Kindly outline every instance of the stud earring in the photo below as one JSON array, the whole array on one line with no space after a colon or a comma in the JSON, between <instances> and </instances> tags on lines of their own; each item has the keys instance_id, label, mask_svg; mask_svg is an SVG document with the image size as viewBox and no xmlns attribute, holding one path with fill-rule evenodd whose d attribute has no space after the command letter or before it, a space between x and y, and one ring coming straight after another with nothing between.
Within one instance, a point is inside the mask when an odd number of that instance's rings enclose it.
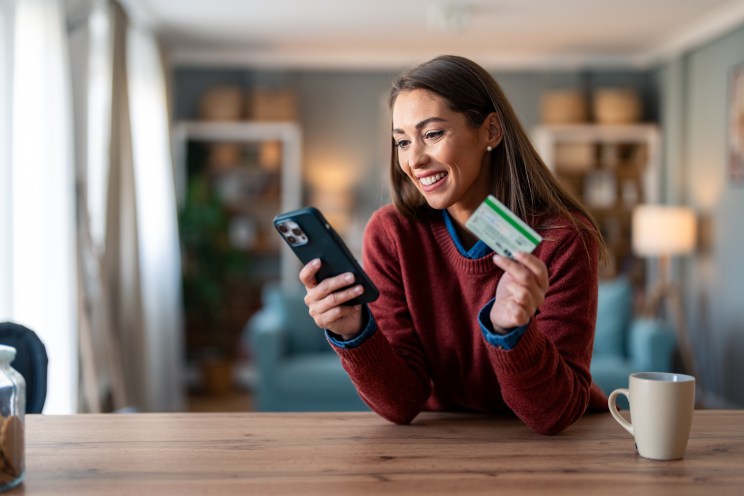
<instances>
[{"instance_id":1,"label":"stud earring","mask_svg":"<svg viewBox=\"0 0 744 496\"><path fill-rule=\"evenodd\" d=\"M487 152L491 152L493 149L493 147L489 145L488 147L487 145Z\"/></svg>"}]
</instances>

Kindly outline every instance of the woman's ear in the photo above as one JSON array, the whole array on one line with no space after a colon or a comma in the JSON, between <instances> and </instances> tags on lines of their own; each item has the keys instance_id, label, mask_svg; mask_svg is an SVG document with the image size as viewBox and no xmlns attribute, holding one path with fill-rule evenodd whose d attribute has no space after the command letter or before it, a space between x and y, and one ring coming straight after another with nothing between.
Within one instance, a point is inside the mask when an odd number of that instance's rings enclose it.
<instances>
[{"instance_id":1,"label":"woman's ear","mask_svg":"<svg viewBox=\"0 0 744 496\"><path fill-rule=\"evenodd\" d=\"M487 132L487 137L488 145L495 148L501 143L503 136L503 129L496 113L492 111L486 118L484 122L485 131Z\"/></svg>"}]
</instances>

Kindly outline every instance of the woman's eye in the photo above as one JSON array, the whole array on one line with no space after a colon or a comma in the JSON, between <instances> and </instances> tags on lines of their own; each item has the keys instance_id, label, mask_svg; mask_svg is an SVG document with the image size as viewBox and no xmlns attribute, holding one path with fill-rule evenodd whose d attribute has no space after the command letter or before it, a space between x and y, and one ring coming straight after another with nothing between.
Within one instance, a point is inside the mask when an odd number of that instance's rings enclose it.
<instances>
[{"instance_id":1,"label":"woman's eye","mask_svg":"<svg viewBox=\"0 0 744 496\"><path fill-rule=\"evenodd\" d=\"M410 143L410 141L408 140L400 140L395 143L396 147L400 149L404 149L407 148Z\"/></svg>"},{"instance_id":2,"label":"woman's eye","mask_svg":"<svg viewBox=\"0 0 744 496\"><path fill-rule=\"evenodd\" d=\"M425 139L430 140L434 140L438 139L442 136L443 136L444 132L440 130L435 130L437 131L429 131L425 133Z\"/></svg>"}]
</instances>

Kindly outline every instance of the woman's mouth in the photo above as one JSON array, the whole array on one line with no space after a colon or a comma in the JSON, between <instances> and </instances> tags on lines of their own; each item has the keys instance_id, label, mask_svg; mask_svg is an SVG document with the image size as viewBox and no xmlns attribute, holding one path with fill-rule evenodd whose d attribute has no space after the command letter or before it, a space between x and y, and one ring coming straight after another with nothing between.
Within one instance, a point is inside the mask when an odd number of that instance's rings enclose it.
<instances>
[{"instance_id":1,"label":"woman's mouth","mask_svg":"<svg viewBox=\"0 0 744 496\"><path fill-rule=\"evenodd\" d=\"M419 178L419 180L423 186L427 187L431 186L440 181L447 176L447 172L441 172L435 174Z\"/></svg>"}]
</instances>

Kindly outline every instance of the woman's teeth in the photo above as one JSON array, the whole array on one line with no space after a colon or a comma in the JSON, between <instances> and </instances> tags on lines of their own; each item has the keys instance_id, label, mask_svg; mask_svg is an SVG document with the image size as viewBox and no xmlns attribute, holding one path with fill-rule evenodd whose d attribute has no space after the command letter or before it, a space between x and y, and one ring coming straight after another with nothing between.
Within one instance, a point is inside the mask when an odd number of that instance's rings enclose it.
<instances>
[{"instance_id":1,"label":"woman's teeth","mask_svg":"<svg viewBox=\"0 0 744 496\"><path fill-rule=\"evenodd\" d=\"M428 186L433 184L443 178L448 174L445 173L438 173L436 174L420 178L420 181L423 185Z\"/></svg>"}]
</instances>

